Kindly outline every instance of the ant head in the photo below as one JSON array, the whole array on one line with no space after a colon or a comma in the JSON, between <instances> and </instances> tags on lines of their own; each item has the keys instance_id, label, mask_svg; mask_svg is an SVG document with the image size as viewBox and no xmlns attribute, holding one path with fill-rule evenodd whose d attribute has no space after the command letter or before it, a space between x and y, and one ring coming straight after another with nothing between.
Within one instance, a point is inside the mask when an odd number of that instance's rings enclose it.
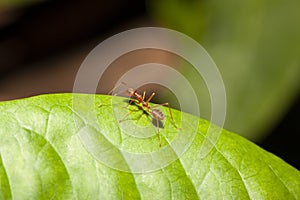
<instances>
[{"instance_id":1,"label":"ant head","mask_svg":"<svg viewBox=\"0 0 300 200\"><path fill-rule=\"evenodd\" d=\"M134 96L134 95L136 92L136 90L132 88L128 88L126 91L127 95L130 96Z\"/></svg>"}]
</instances>

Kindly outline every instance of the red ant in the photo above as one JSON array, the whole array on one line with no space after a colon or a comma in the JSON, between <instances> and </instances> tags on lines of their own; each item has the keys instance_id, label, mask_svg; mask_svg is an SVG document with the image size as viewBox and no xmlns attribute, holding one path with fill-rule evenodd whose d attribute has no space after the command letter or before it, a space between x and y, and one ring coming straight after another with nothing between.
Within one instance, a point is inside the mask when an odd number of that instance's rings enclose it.
<instances>
[{"instance_id":1,"label":"red ant","mask_svg":"<svg viewBox=\"0 0 300 200\"><path fill-rule=\"evenodd\" d=\"M165 103L156 105L157 106L150 107L149 103L152 98L154 97L155 93L153 92L149 98L145 101L146 91L143 92L143 95L140 95L137 91L136 89L130 88L128 89L127 89L125 93L130 97L131 97L129 104L135 103L138 106L142 108L148 113L156 120L156 124L158 131L158 137L160 145L161 148L161 142L159 128L160 128L159 123L161 121L165 119L165 115L163 114L161 110L157 109L153 108L155 107L160 106L168 106L171 119L173 124L175 128L177 128L171 110L169 103ZM113 90L112 89L109 93L109 94L112 93ZM130 114L129 112L125 117ZM122 82L122 84L126 84L124 83ZM120 120L118 121L122 121L124 120Z\"/></svg>"},{"instance_id":2,"label":"red ant","mask_svg":"<svg viewBox=\"0 0 300 200\"><path fill-rule=\"evenodd\" d=\"M130 88L126 90L126 94L132 98L133 97L136 99L131 99L129 103L130 104L133 102L137 105L141 104L141 107L144 108L147 113L150 113L153 118L154 119L156 120L156 124L158 131L158 137L160 144L160 148L161 146L161 141L159 131L159 121L161 121L165 119L165 117L161 110L153 108L157 106L150 107L149 103L152 98L154 97L155 93L153 92L149 98L145 101L146 91L143 92L143 95L140 95L137 91L136 89ZM168 106L170 115L173 125L177 128L176 124L175 124L171 110L169 103L164 103L162 104L158 104L158 106Z\"/></svg>"}]
</instances>

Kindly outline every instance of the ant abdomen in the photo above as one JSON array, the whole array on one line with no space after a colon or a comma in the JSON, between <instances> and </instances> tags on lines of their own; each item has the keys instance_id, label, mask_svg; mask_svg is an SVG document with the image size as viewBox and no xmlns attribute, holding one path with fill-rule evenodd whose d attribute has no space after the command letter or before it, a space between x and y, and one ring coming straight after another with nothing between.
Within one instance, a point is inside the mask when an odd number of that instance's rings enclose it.
<instances>
[{"instance_id":1,"label":"ant abdomen","mask_svg":"<svg viewBox=\"0 0 300 200\"><path fill-rule=\"evenodd\" d=\"M164 120L164 118L165 118L163 113L161 113L163 112L158 109L153 109L151 113L151 115L152 115L154 119L159 120Z\"/></svg>"}]
</instances>

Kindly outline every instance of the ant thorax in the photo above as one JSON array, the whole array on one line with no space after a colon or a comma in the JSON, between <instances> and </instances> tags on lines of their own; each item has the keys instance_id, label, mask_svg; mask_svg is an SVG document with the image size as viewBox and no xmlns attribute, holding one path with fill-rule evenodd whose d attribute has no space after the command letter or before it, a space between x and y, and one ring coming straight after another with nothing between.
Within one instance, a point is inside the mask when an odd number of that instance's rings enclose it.
<instances>
[{"instance_id":1,"label":"ant thorax","mask_svg":"<svg viewBox=\"0 0 300 200\"><path fill-rule=\"evenodd\" d=\"M147 102L143 101L142 102L142 106L148 109L149 108L149 104Z\"/></svg>"}]
</instances>

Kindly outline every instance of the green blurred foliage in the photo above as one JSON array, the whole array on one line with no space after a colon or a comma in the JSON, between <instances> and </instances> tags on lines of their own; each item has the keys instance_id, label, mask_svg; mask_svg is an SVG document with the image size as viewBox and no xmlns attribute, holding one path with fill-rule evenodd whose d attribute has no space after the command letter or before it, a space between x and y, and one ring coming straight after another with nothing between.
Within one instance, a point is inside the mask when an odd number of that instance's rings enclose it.
<instances>
[{"instance_id":1,"label":"green blurred foliage","mask_svg":"<svg viewBox=\"0 0 300 200\"><path fill-rule=\"evenodd\" d=\"M250 139L258 141L263 135L284 113L292 102L293 98L298 94L300 87L300 17L299 13L300 1L296 0L285 1L281 0L246 0L242 1L194 0L171 0L157 1L149 1L149 5L153 15L159 23L165 27L174 29L186 34L196 40L206 49L218 66L225 84L228 102L225 128L237 132ZM210 105L209 94L205 94L206 86L194 77L194 73L187 72L194 84L202 85L197 89L199 91L198 98L203 100L200 103L201 115L209 119ZM185 67L188 72L190 67Z\"/></svg>"}]
</instances>

